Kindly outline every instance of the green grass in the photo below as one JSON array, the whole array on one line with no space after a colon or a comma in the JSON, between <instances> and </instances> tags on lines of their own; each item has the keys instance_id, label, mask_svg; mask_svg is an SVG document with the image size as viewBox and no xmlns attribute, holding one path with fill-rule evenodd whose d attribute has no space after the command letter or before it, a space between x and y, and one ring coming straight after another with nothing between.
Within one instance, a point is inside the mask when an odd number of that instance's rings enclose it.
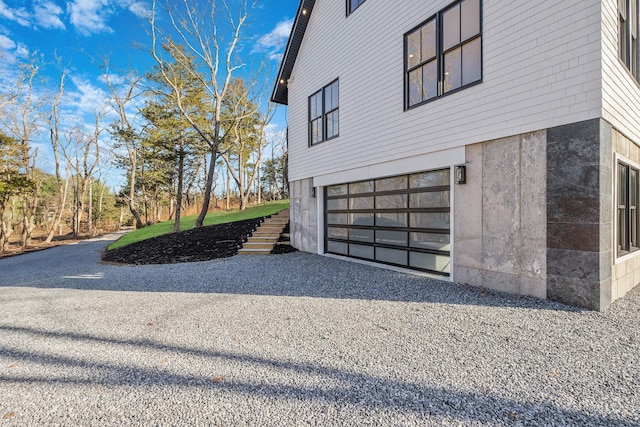
<instances>
[{"instance_id":1,"label":"green grass","mask_svg":"<svg viewBox=\"0 0 640 427\"><path fill-rule=\"evenodd\" d=\"M289 200L280 200L255 206L247 207L246 210L241 212L237 210L209 212L205 218L204 222L204 226L226 223L262 217L270 215L289 207ZM166 221L139 229L124 235L119 239L108 247L109 250L125 246L137 242L172 232L174 221ZM182 231L194 228L197 215L182 217L180 222Z\"/></svg>"}]
</instances>

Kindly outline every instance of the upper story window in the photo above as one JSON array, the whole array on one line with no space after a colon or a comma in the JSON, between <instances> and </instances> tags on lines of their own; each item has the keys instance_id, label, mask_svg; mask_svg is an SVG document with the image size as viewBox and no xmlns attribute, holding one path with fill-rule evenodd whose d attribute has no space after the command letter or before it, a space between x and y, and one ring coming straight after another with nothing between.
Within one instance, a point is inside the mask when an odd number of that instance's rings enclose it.
<instances>
[{"instance_id":1,"label":"upper story window","mask_svg":"<svg viewBox=\"0 0 640 427\"><path fill-rule=\"evenodd\" d=\"M619 39L619 56L621 60L636 79L640 81L639 52L638 40L639 14L639 0L618 0Z\"/></svg>"},{"instance_id":2,"label":"upper story window","mask_svg":"<svg viewBox=\"0 0 640 427\"><path fill-rule=\"evenodd\" d=\"M482 71L481 0L463 0L457 2L438 13L405 35L405 78L406 82L405 107L410 108L482 80Z\"/></svg>"},{"instance_id":3,"label":"upper story window","mask_svg":"<svg viewBox=\"0 0 640 427\"><path fill-rule=\"evenodd\" d=\"M309 144L313 145L338 136L339 130L339 81L336 80L331 83L309 97Z\"/></svg>"},{"instance_id":4,"label":"upper story window","mask_svg":"<svg viewBox=\"0 0 640 427\"><path fill-rule=\"evenodd\" d=\"M363 2L364 4L365 0L347 0L347 14L353 13L352 12L356 10Z\"/></svg>"}]
</instances>

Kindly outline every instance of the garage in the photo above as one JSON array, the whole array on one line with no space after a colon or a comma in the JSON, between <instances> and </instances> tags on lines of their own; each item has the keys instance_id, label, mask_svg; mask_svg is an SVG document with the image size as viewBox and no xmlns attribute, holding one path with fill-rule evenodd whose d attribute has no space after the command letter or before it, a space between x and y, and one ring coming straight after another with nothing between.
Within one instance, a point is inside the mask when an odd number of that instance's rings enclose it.
<instances>
[{"instance_id":1,"label":"garage","mask_svg":"<svg viewBox=\"0 0 640 427\"><path fill-rule=\"evenodd\" d=\"M450 211L451 189L449 168L412 174L334 185L325 187L325 253L344 256L446 276L450 275Z\"/></svg>"}]
</instances>

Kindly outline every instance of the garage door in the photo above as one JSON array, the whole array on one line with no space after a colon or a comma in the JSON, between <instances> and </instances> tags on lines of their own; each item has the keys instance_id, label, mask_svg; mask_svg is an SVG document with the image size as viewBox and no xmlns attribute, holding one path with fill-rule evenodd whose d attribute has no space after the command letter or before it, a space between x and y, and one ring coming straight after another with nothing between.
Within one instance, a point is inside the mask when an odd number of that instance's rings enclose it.
<instances>
[{"instance_id":1,"label":"garage door","mask_svg":"<svg viewBox=\"0 0 640 427\"><path fill-rule=\"evenodd\" d=\"M450 169L444 169L407 175L328 186L325 190L325 252L448 276L450 271Z\"/></svg>"}]
</instances>

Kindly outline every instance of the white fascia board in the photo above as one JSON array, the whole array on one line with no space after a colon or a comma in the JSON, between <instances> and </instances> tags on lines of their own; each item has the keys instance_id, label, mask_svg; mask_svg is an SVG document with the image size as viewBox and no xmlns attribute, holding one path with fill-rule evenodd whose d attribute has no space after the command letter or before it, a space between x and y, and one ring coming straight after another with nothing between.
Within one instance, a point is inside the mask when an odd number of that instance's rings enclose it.
<instances>
[{"instance_id":1,"label":"white fascia board","mask_svg":"<svg viewBox=\"0 0 640 427\"><path fill-rule=\"evenodd\" d=\"M448 167L465 163L465 147L463 146L422 155L409 157L370 165L366 166L314 177L313 182L314 187L323 187L325 186L359 181L376 178L407 174Z\"/></svg>"}]
</instances>

